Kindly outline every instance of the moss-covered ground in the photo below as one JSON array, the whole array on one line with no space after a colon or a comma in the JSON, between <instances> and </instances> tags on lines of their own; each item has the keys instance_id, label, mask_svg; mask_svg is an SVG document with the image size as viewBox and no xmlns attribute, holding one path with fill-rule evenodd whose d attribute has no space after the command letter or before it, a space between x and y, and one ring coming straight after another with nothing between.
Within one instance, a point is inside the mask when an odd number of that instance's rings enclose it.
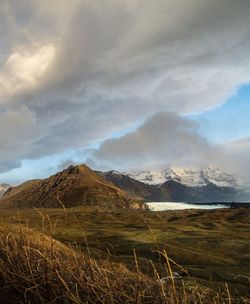
<instances>
[{"instance_id":1,"label":"moss-covered ground","mask_svg":"<svg viewBox=\"0 0 250 304\"><path fill-rule=\"evenodd\" d=\"M181 266L172 266L180 271L182 266L189 275L195 278L203 284L219 288L226 282L232 294L250 295L250 208L239 209L201 210L169 211L159 212L129 210L104 210L88 207L66 209L51 209L1 210L1 222L12 223L20 223L44 232L65 243L69 243L81 250L88 251L97 258L108 254L113 259L124 263L129 267L134 267L134 254L139 258L141 271L149 269L150 259L154 262L159 271L165 267L165 261L157 251L165 250L170 258Z\"/></svg>"}]
</instances>

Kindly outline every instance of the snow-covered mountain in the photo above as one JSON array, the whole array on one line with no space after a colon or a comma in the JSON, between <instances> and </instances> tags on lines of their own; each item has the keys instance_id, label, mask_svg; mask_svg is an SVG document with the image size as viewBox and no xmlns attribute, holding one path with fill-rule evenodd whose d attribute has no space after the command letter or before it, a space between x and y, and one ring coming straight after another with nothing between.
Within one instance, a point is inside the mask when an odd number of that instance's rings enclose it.
<instances>
[{"instance_id":1,"label":"snow-covered mountain","mask_svg":"<svg viewBox=\"0 0 250 304\"><path fill-rule=\"evenodd\" d=\"M136 171L128 173L115 171L103 172L97 172L108 180L129 193L140 197L146 201L163 202L178 202L201 203L224 202L250 202L250 185L246 183L242 183L242 180L237 180L235 176L226 173L219 169L215 168L191 169L173 167L169 167L161 170L152 170Z\"/></svg>"},{"instance_id":2,"label":"snow-covered mountain","mask_svg":"<svg viewBox=\"0 0 250 304\"><path fill-rule=\"evenodd\" d=\"M0 197L3 195L10 186L10 185L3 183L1 184L0 185Z\"/></svg>"},{"instance_id":3,"label":"snow-covered mountain","mask_svg":"<svg viewBox=\"0 0 250 304\"><path fill-rule=\"evenodd\" d=\"M201 187L211 183L219 187L225 187L238 188L239 186L236 178L232 175L228 174L217 168L193 169L170 167L170 166L162 170L154 170L134 171L127 174L132 178L140 181L147 184L154 185L159 185L165 182L170 180L175 181L189 187Z\"/></svg>"}]
</instances>

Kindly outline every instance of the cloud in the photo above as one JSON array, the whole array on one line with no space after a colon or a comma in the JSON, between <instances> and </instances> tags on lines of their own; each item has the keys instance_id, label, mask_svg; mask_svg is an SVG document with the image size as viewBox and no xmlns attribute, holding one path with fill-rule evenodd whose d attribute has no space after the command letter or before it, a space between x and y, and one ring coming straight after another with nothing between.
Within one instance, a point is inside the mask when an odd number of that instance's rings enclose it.
<instances>
[{"instance_id":1,"label":"cloud","mask_svg":"<svg viewBox=\"0 0 250 304\"><path fill-rule=\"evenodd\" d=\"M220 144L211 144L199 134L198 129L199 126L190 119L179 116L175 113L163 112L155 115L147 120L144 124L134 131L115 139L109 139L103 142L99 148L92 152L92 157L99 166L106 170L116 168L128 170L132 170L136 168L157 168L170 165L185 167L194 167L199 168L211 166L220 168L239 177L250 181L250 175L249 171L250 163L250 138L245 138L241 140Z\"/></svg>"},{"instance_id":2,"label":"cloud","mask_svg":"<svg viewBox=\"0 0 250 304\"><path fill-rule=\"evenodd\" d=\"M220 156L218 159L218 165L220 164L221 167L225 169L228 168L233 172L239 176L244 178L250 181L250 174L249 170L250 166L250 157L249 159L250 151L250 138L248 137L241 140L239 140L227 143L221 147L222 151Z\"/></svg>"},{"instance_id":3,"label":"cloud","mask_svg":"<svg viewBox=\"0 0 250 304\"><path fill-rule=\"evenodd\" d=\"M47 68L50 64L55 54L55 48L51 45L41 47L33 53L23 50L13 52L7 59L0 75L0 96L8 95L12 96L14 94L19 93L24 90L30 89L35 87L39 81L46 71Z\"/></svg>"},{"instance_id":4,"label":"cloud","mask_svg":"<svg viewBox=\"0 0 250 304\"><path fill-rule=\"evenodd\" d=\"M120 131L135 125L160 111L171 111L180 115L201 112L215 107L223 103L243 85L250 82L250 38L249 18L250 2L243 0L234 1L224 0L191 0L187 1L143 0L130 1L120 0L75 1L57 0L29 1L25 0L15 1L4 0L1 4L0 21L1 34L0 39L0 90L1 102L0 119L4 119L6 126L0 125L8 133L2 135L1 152L5 160L13 164L21 159L36 158L65 151L70 148L77 149L86 147L95 141L107 138L114 132ZM192 132L189 123L181 121L185 126L190 140L199 140ZM18 116L23 115L23 121L17 124ZM204 148L205 158L209 156ZM12 125L12 116L16 117ZM202 145L207 143L202 139Z\"/></svg>"},{"instance_id":5,"label":"cloud","mask_svg":"<svg viewBox=\"0 0 250 304\"><path fill-rule=\"evenodd\" d=\"M66 160L60 163L58 166L57 170L60 171L61 171L67 168L72 165L73 165L77 164L72 160L68 159L69 160Z\"/></svg>"},{"instance_id":6,"label":"cloud","mask_svg":"<svg viewBox=\"0 0 250 304\"><path fill-rule=\"evenodd\" d=\"M34 142L43 134L37 123L36 115L24 106L19 107L0 111L0 157L1 161L6 161L7 163L11 163L16 164L15 160L21 159L26 153L30 151Z\"/></svg>"},{"instance_id":7,"label":"cloud","mask_svg":"<svg viewBox=\"0 0 250 304\"><path fill-rule=\"evenodd\" d=\"M4 173L10 171L14 168L20 168L21 166L21 162L17 161L0 161L0 173Z\"/></svg>"},{"instance_id":8,"label":"cloud","mask_svg":"<svg viewBox=\"0 0 250 304\"><path fill-rule=\"evenodd\" d=\"M97 160L111 167L116 166L122 168L142 167L142 168L169 164L181 166L199 166L209 165L213 154L213 147L203 138L197 132L198 126L192 121L186 118L181 117L176 114L167 112L163 112L157 114L150 118L140 127L135 131L116 139L109 139L103 142L99 149L93 153L93 157Z\"/></svg>"}]
</instances>

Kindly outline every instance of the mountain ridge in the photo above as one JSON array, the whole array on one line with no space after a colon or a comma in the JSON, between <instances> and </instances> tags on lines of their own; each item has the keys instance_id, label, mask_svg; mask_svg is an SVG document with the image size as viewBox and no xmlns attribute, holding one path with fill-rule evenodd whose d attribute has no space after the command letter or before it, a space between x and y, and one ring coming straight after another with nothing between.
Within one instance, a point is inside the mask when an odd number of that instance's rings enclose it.
<instances>
[{"instance_id":1,"label":"mountain ridge","mask_svg":"<svg viewBox=\"0 0 250 304\"><path fill-rule=\"evenodd\" d=\"M138 197L132 196L97 174L85 165L81 165L77 166L72 166L45 179L41 180L34 180L28 181L16 187L10 188L0 199L0 208L28 208L32 207L53 208L61 208L62 204L66 207L74 207L83 205L113 208L142 208L143 206L141 201Z\"/></svg>"},{"instance_id":2,"label":"mountain ridge","mask_svg":"<svg viewBox=\"0 0 250 304\"><path fill-rule=\"evenodd\" d=\"M62 207L62 203L67 207L83 205L88 205L105 207L136 208L141 208L143 204L142 201L150 202L154 201L165 202L167 201L172 202L208 203L217 202L244 202L249 200L250 196L250 190L240 188L240 187L235 177L216 169L209 168L198 170L177 168L179 169L168 168L161 170L147 170L130 173L121 172L113 170L105 172L97 171L93 171L88 167L84 165L72 166L45 179L27 181L22 184L15 187L10 187L7 184L3 195L0 199L0 207L24 208L35 207Z\"/></svg>"},{"instance_id":3,"label":"mountain ridge","mask_svg":"<svg viewBox=\"0 0 250 304\"><path fill-rule=\"evenodd\" d=\"M211 167L198 169L194 168L186 168L167 166L166 168L158 170L139 170L126 173L126 174L135 179L151 185L158 185L163 183L169 180L173 180L178 182L187 186L198 187L204 186L208 184L208 183L212 183L220 187L239 187L236 177L231 174L226 173L218 168L213 168Z\"/></svg>"},{"instance_id":4,"label":"mountain ridge","mask_svg":"<svg viewBox=\"0 0 250 304\"><path fill-rule=\"evenodd\" d=\"M178 169L178 172L168 168L167 170L158 171L154 170L147 170L131 173L119 172L114 170L102 173L106 178L121 188L130 193L136 193L142 197L146 201L165 201L199 203L226 202L247 201L250 197L249 191L240 187L235 177L218 169L209 168L200 170L184 169Z\"/></svg>"}]
</instances>

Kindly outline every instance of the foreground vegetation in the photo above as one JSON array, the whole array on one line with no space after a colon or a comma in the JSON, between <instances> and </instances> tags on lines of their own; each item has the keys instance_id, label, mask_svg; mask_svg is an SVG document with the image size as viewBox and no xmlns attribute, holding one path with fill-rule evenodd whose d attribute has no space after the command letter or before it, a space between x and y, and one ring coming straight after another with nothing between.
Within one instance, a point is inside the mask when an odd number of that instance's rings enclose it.
<instances>
[{"instance_id":1,"label":"foreground vegetation","mask_svg":"<svg viewBox=\"0 0 250 304\"><path fill-rule=\"evenodd\" d=\"M177 211L157 212L114 210L102 210L86 208L34 210L1 210L0 237L0 281L1 285L0 298L1 303L23 303L235 303L249 303L250 271L250 209L205 211ZM183 279L175 280L172 272L178 272Z\"/></svg>"}]
</instances>

